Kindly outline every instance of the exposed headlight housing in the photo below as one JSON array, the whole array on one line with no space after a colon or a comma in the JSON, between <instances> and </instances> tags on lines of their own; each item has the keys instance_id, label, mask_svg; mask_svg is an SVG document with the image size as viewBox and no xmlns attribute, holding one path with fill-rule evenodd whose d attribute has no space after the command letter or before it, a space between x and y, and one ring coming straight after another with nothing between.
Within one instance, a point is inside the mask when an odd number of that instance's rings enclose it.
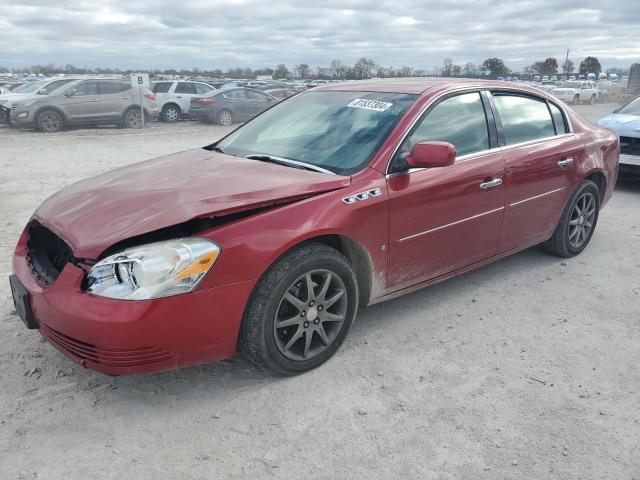
<instances>
[{"instance_id":1,"label":"exposed headlight housing","mask_svg":"<svg viewBox=\"0 0 640 480\"><path fill-rule=\"evenodd\" d=\"M122 300L142 300L165 297L189 292L194 289L214 264L220 253L220 248L213 242L203 238L190 237L153 243L131 248L105 258L93 266L88 274L88 292L95 295Z\"/></svg>"}]
</instances>

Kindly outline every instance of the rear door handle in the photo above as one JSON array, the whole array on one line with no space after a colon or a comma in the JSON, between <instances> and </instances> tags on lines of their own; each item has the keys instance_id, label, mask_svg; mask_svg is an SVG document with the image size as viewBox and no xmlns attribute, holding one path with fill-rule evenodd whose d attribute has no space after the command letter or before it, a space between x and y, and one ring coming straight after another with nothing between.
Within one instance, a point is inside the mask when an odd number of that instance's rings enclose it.
<instances>
[{"instance_id":1,"label":"rear door handle","mask_svg":"<svg viewBox=\"0 0 640 480\"><path fill-rule=\"evenodd\" d=\"M128 96L122 97L124 100L131 100L132 97Z\"/></svg>"},{"instance_id":2,"label":"rear door handle","mask_svg":"<svg viewBox=\"0 0 640 480\"><path fill-rule=\"evenodd\" d=\"M558 166L563 169L572 165L574 161L574 159L572 158L568 158L558 161L557 164Z\"/></svg>"},{"instance_id":3,"label":"rear door handle","mask_svg":"<svg viewBox=\"0 0 640 480\"><path fill-rule=\"evenodd\" d=\"M502 180L501 178L497 178L480 184L480 188L485 189L483 190L488 190L502 184Z\"/></svg>"}]
</instances>

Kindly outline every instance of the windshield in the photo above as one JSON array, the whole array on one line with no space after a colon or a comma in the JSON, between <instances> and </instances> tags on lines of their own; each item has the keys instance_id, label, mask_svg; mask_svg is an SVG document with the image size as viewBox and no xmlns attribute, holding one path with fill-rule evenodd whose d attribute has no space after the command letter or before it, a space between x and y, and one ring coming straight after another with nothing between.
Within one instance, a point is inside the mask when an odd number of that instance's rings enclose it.
<instances>
[{"instance_id":1,"label":"windshield","mask_svg":"<svg viewBox=\"0 0 640 480\"><path fill-rule=\"evenodd\" d=\"M581 87L581 82L572 82L570 81L563 84L562 87L569 88L580 89Z\"/></svg>"},{"instance_id":2,"label":"windshield","mask_svg":"<svg viewBox=\"0 0 640 480\"><path fill-rule=\"evenodd\" d=\"M617 113L640 116L640 97L637 98L626 105L620 108Z\"/></svg>"},{"instance_id":3,"label":"windshield","mask_svg":"<svg viewBox=\"0 0 640 480\"><path fill-rule=\"evenodd\" d=\"M35 91L42 86L45 82L46 81L34 81L36 82L24 83L26 84L20 86L13 90L13 92L18 93L30 93Z\"/></svg>"},{"instance_id":4,"label":"windshield","mask_svg":"<svg viewBox=\"0 0 640 480\"><path fill-rule=\"evenodd\" d=\"M225 153L238 156L257 155L270 155L306 163L343 175L350 175L362 169L370 160L411 104L417 99L416 95L370 92L322 91L318 92L304 92L277 105L239 129L217 144L218 148Z\"/></svg>"}]
</instances>

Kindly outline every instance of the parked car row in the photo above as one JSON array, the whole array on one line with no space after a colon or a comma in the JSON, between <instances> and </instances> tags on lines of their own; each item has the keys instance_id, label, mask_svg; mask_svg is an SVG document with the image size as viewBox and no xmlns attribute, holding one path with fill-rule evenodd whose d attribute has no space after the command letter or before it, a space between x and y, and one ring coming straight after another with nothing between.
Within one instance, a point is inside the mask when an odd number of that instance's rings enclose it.
<instances>
[{"instance_id":1,"label":"parked car row","mask_svg":"<svg viewBox=\"0 0 640 480\"><path fill-rule=\"evenodd\" d=\"M155 94L147 89L138 90L133 88L130 82L114 79L101 78L97 79L85 78L81 79L64 77L34 83L23 91L0 96L0 105L4 120L16 127L33 128L50 133L58 132L68 125L107 124L115 124L137 129L143 125L143 110L145 119L151 120L157 118L159 112L155 99Z\"/></svg>"},{"instance_id":2,"label":"parked car row","mask_svg":"<svg viewBox=\"0 0 640 480\"><path fill-rule=\"evenodd\" d=\"M138 89L131 86L130 82L117 79L60 77L27 83L0 97L0 121L15 127L32 128L51 133L56 132L70 125L114 124L132 128L139 128L143 125L142 110L146 121L158 119L172 123L184 118L203 120L227 126L233 123L246 121L278 102L298 93L297 89L266 82L261 84L262 89L231 85L227 82L219 88L205 82L193 80L162 81L154 82L150 89Z\"/></svg>"}]
</instances>

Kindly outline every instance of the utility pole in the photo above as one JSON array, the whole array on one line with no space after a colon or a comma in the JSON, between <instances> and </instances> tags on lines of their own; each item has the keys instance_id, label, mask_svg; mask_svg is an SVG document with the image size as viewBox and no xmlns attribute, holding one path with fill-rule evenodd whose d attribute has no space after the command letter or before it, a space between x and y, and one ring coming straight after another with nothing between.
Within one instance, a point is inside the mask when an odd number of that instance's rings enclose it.
<instances>
[{"instance_id":1,"label":"utility pole","mask_svg":"<svg viewBox=\"0 0 640 480\"><path fill-rule=\"evenodd\" d=\"M567 49L566 57L565 62L564 69L564 73L568 75L569 74L568 69L569 55L570 49Z\"/></svg>"}]
</instances>

